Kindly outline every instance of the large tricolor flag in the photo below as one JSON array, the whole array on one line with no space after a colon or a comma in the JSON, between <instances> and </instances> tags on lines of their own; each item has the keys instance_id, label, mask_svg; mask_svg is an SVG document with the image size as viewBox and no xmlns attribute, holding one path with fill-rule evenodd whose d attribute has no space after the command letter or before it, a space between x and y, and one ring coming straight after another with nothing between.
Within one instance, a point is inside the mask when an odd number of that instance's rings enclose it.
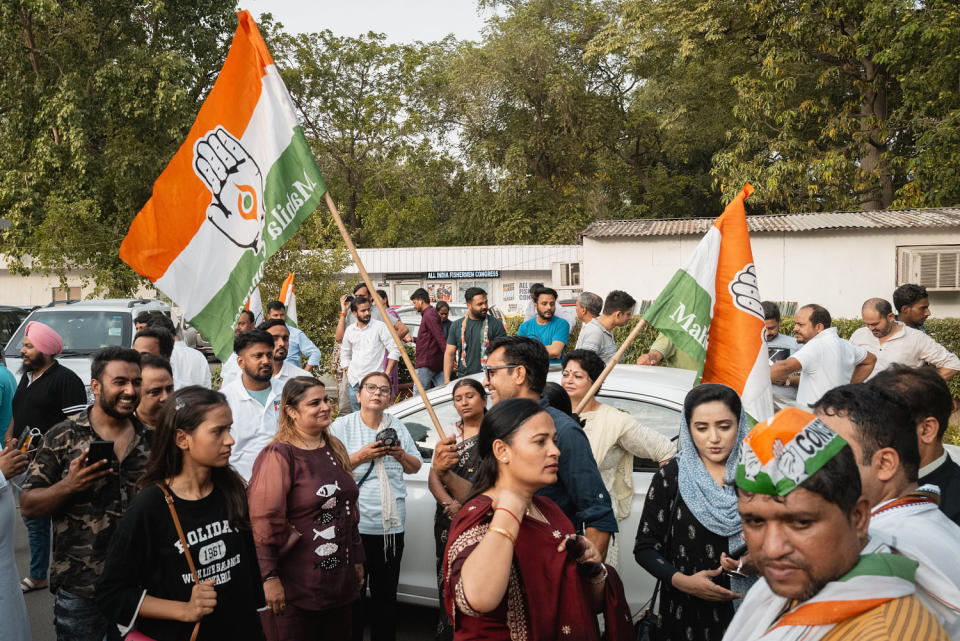
<instances>
[{"instance_id":1,"label":"large tricolor flag","mask_svg":"<svg viewBox=\"0 0 960 641\"><path fill-rule=\"evenodd\" d=\"M283 303L286 309L286 323L293 327L297 327L297 320L296 299L294 287L294 274L288 271L288 276L283 283L281 287L281 293L278 300Z\"/></svg>"},{"instance_id":2,"label":"large tricolor flag","mask_svg":"<svg viewBox=\"0 0 960 641\"><path fill-rule=\"evenodd\" d=\"M136 217L120 248L120 257L183 308L190 323L211 341L214 351L223 359L232 352L233 326L244 304L261 281L265 261L279 249L320 202L326 188L298 121L289 94L249 12L243 10L226 61L186 140L153 186L153 195Z\"/></svg>"},{"instance_id":3,"label":"large tricolor flag","mask_svg":"<svg viewBox=\"0 0 960 641\"><path fill-rule=\"evenodd\" d=\"M644 316L647 322L662 332L680 349L702 364L697 379L729 385L740 394L746 412L754 422L769 419L773 413L768 353L764 338L764 319L747 226L744 201L754 191L748 183L714 223L683 267L678 271Z\"/></svg>"}]
</instances>

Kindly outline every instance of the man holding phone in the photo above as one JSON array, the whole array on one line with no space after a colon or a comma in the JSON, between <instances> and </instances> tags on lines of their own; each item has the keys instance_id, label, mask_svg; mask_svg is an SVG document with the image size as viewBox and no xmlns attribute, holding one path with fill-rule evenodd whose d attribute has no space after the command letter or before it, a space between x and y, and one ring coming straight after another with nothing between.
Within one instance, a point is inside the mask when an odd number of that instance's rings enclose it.
<instances>
[{"instance_id":1,"label":"man holding phone","mask_svg":"<svg viewBox=\"0 0 960 641\"><path fill-rule=\"evenodd\" d=\"M59 640L101 639L111 628L93 601L96 581L102 571L109 541L114 528L136 493L136 483L146 467L151 435L148 429L134 414L140 400L141 384L140 354L131 349L113 346L93 353L91 368L91 387L95 400L86 410L50 429L29 468L21 499L21 511L26 518L51 516L53 520L53 551L49 586L55 595L54 622Z\"/></svg>"}]
</instances>

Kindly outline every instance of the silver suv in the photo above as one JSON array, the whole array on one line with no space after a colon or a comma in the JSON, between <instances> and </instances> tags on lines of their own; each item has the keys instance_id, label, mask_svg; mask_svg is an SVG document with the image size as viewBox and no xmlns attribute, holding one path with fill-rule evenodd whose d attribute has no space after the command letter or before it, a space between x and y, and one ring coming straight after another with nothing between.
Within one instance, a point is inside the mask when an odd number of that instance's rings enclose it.
<instances>
[{"instance_id":1,"label":"silver suv","mask_svg":"<svg viewBox=\"0 0 960 641\"><path fill-rule=\"evenodd\" d=\"M64 342L64 350L56 359L77 374L87 387L88 399L93 402L89 387L91 355L94 351L107 346L131 346L135 332L133 319L142 311L160 311L170 316L170 306L163 301L150 299L105 299L80 301L64 305L43 307L33 310L9 340L4 351L7 367L16 374L20 374L21 366L20 351L26 326L31 320L46 324L58 332Z\"/></svg>"}]
</instances>

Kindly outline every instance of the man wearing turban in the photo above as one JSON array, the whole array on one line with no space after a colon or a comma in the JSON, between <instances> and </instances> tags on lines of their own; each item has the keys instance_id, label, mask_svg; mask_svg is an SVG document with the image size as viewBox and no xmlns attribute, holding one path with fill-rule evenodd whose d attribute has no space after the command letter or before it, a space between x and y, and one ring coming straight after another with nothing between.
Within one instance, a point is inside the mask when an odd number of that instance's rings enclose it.
<instances>
[{"instance_id":1,"label":"man wearing turban","mask_svg":"<svg viewBox=\"0 0 960 641\"><path fill-rule=\"evenodd\" d=\"M32 320L27 324L20 353L22 360L22 374L13 399L13 422L6 436L7 440L17 436L22 444L26 435L32 432L42 436L53 426L84 410L87 404L87 395L84 383L77 374L56 361L55 356L62 352L64 345L61 336L48 325ZM25 518L31 555L29 576L21 580L21 587L25 592L46 587L50 552L50 517L36 519ZM41 439L34 436L28 448L31 455L39 445Z\"/></svg>"}]
</instances>

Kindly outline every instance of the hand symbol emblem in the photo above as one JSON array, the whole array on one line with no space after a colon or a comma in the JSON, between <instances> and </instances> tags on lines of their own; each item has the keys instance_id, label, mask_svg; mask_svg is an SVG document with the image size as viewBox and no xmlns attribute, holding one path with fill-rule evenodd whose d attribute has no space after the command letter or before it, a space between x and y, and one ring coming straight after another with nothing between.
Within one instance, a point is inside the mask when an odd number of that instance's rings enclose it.
<instances>
[{"instance_id":1,"label":"hand symbol emblem","mask_svg":"<svg viewBox=\"0 0 960 641\"><path fill-rule=\"evenodd\" d=\"M207 210L207 219L238 247L250 249L256 253L259 249L265 214L263 198L263 174L251 155L240 145L239 141L219 125L216 129L199 138L194 145L194 171L211 192L212 198Z\"/></svg>"}]
</instances>

